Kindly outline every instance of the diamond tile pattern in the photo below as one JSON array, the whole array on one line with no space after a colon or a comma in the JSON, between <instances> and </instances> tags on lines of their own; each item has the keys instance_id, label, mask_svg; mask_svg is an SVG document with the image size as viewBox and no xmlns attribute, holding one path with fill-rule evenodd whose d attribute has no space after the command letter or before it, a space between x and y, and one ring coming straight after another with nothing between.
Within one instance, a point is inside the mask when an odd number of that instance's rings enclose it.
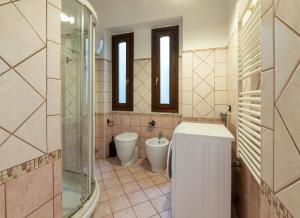
<instances>
[{"instance_id":1,"label":"diamond tile pattern","mask_svg":"<svg viewBox=\"0 0 300 218\"><path fill-rule=\"evenodd\" d=\"M8 130L12 132L16 130L16 128L24 122L38 106L42 104L43 100L40 95L27 84L14 70L11 70L6 73L0 77L0 94L1 98L0 117L0 127Z\"/></svg>"},{"instance_id":2,"label":"diamond tile pattern","mask_svg":"<svg viewBox=\"0 0 300 218\"><path fill-rule=\"evenodd\" d=\"M8 4L0 7L0 22L2 27L6 27L0 32L0 56L13 67L15 65L43 47L44 45L31 27L13 4Z\"/></svg>"},{"instance_id":3,"label":"diamond tile pattern","mask_svg":"<svg viewBox=\"0 0 300 218\"><path fill-rule=\"evenodd\" d=\"M142 59L140 60L135 60L134 63L134 111L137 112L143 113L147 113L151 112L151 59Z\"/></svg>"},{"instance_id":4,"label":"diamond tile pattern","mask_svg":"<svg viewBox=\"0 0 300 218\"><path fill-rule=\"evenodd\" d=\"M48 32L51 31L50 39L58 39L55 41L60 42L60 10L55 8L56 15L46 13L48 4L46 0L21 0L19 1L10 1L3 5L0 5L0 21L2 29L0 33L0 100L1 104L0 109L0 171L7 169L40 156L47 152L61 149L61 144L60 125L61 127L60 94L61 90L60 86L52 86L51 93L52 100L49 101L46 87L49 86L49 81L48 77L54 78L52 71L48 75L46 63L48 59L53 58L53 51L47 52L46 43L46 37L47 21L51 20ZM60 83L60 61L56 54L55 70L55 76L57 83ZM47 126L47 119L46 108L51 109L48 112L57 116L48 116L48 129ZM56 50L60 51L60 45L56 43ZM45 139L48 131L48 140ZM55 122L49 122L55 120Z\"/></svg>"}]
</instances>

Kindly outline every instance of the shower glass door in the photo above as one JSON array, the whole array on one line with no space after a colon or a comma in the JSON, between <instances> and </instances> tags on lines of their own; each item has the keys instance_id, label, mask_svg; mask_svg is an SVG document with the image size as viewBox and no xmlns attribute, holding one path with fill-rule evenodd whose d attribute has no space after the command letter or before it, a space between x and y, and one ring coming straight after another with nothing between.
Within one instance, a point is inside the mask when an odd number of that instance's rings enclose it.
<instances>
[{"instance_id":1,"label":"shower glass door","mask_svg":"<svg viewBox=\"0 0 300 218\"><path fill-rule=\"evenodd\" d=\"M93 186L93 173L92 169L93 161L93 84L93 26L93 19L91 14L88 9L76 0L62 0L62 12L61 16L62 24L62 52L61 56L62 76L63 134L63 168L62 213L63 217L69 217L80 208L92 192Z\"/></svg>"}]
</instances>

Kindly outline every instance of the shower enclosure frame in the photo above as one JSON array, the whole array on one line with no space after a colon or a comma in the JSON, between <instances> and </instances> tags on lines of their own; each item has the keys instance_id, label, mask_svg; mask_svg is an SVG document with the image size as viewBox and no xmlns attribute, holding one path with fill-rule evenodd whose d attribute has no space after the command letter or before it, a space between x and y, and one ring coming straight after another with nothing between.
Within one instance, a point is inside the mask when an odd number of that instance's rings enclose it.
<instances>
[{"instance_id":1,"label":"shower enclosure frame","mask_svg":"<svg viewBox=\"0 0 300 218\"><path fill-rule=\"evenodd\" d=\"M94 169L95 153L94 155L95 142L94 138L95 132L95 119L94 121L95 113L95 107L94 109L95 97L94 93L95 81L95 27L98 21L97 13L87 0L74 0L74 2L78 2L81 9L81 25L80 40L82 40L81 45L81 57L86 59L80 59L79 69L82 75L89 78L84 78L88 81L85 87L87 94L86 98L88 99L86 106L88 107L87 124L86 145L88 149L84 151L83 129L80 129L80 139L81 145L79 145L79 151L80 157L76 156L79 160L83 176L84 178L84 152L87 152L87 177L82 179L85 183L86 178L87 187L86 193L82 190L81 194L82 196L78 205L69 213L64 217L91 217L92 214L97 204L100 193L99 184L94 178ZM84 104L82 98L79 98L79 105L80 109L79 116L80 120L76 124L82 127L83 123L82 119L84 118L83 111ZM87 37L85 37L85 21L88 20L88 30ZM85 83L82 80L78 81L80 83L79 87L82 89L82 84ZM82 55L84 52L88 52L88 54ZM79 94L83 94L81 89ZM63 68L62 70L63 74L65 72ZM61 104L64 105L65 101ZM69 154L63 154L63 156Z\"/></svg>"}]
</instances>

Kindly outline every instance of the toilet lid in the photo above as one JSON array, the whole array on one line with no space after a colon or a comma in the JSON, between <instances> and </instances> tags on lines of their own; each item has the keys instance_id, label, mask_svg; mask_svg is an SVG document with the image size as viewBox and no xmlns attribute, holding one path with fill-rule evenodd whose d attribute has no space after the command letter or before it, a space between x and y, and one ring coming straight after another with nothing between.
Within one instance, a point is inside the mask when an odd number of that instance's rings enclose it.
<instances>
[{"instance_id":1,"label":"toilet lid","mask_svg":"<svg viewBox=\"0 0 300 218\"><path fill-rule=\"evenodd\" d=\"M123 133L119 135L117 135L115 139L119 141L129 141L136 140L138 136L138 134L136 133L130 132L127 132Z\"/></svg>"}]
</instances>

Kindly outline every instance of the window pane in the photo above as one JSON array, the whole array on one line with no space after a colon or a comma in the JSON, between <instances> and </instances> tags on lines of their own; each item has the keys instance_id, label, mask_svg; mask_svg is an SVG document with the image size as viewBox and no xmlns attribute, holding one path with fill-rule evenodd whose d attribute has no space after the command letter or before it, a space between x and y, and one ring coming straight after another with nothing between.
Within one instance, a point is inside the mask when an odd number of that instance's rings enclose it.
<instances>
[{"instance_id":1,"label":"window pane","mask_svg":"<svg viewBox=\"0 0 300 218\"><path fill-rule=\"evenodd\" d=\"M119 43L118 47L119 51L119 88L119 103L126 103L126 42L121 42L123 43Z\"/></svg>"},{"instance_id":2,"label":"window pane","mask_svg":"<svg viewBox=\"0 0 300 218\"><path fill-rule=\"evenodd\" d=\"M160 40L160 104L169 104L170 102L170 37L168 36L164 37L161 37Z\"/></svg>"}]
</instances>

